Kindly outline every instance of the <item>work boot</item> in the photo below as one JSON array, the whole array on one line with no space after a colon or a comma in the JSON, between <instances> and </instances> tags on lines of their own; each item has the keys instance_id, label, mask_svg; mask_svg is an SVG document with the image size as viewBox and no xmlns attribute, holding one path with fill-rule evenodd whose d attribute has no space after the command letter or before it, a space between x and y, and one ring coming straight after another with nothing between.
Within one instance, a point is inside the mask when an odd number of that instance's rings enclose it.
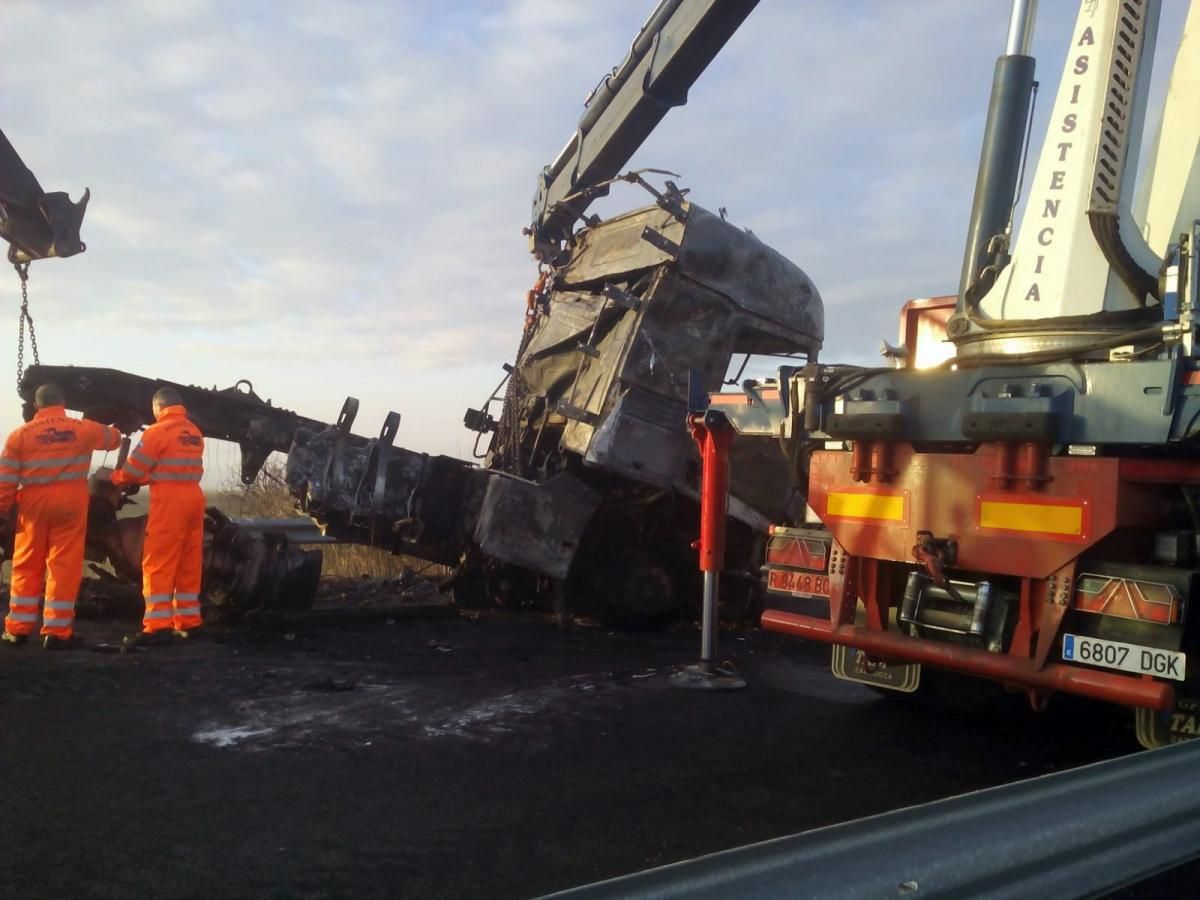
<instances>
[{"instance_id":1,"label":"work boot","mask_svg":"<svg viewBox=\"0 0 1200 900\"><path fill-rule=\"evenodd\" d=\"M56 635L48 634L44 636L43 645L43 649L48 650L59 650L76 649L81 647L83 643L80 637L74 634L64 638Z\"/></svg>"},{"instance_id":2,"label":"work boot","mask_svg":"<svg viewBox=\"0 0 1200 900\"><path fill-rule=\"evenodd\" d=\"M195 626L187 629L175 629L171 632L173 637L184 640L195 640L204 636L200 626Z\"/></svg>"},{"instance_id":3,"label":"work boot","mask_svg":"<svg viewBox=\"0 0 1200 900\"><path fill-rule=\"evenodd\" d=\"M28 639L28 635L16 634L12 633L5 630L0 637L4 642L10 646L19 646L25 644Z\"/></svg>"},{"instance_id":4,"label":"work boot","mask_svg":"<svg viewBox=\"0 0 1200 900\"><path fill-rule=\"evenodd\" d=\"M166 646L170 644L171 636L169 631L164 629L152 632L142 631L124 636L122 643L122 652L141 647Z\"/></svg>"}]
</instances>

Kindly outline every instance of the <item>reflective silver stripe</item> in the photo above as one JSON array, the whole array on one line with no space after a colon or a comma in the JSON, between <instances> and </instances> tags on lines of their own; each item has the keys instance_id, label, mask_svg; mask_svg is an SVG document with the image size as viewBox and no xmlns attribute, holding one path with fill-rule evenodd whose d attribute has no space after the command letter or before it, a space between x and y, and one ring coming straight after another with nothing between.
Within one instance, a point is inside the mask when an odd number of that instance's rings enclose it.
<instances>
[{"instance_id":1,"label":"reflective silver stripe","mask_svg":"<svg viewBox=\"0 0 1200 900\"><path fill-rule=\"evenodd\" d=\"M79 465L86 463L90 465L92 458L90 454L67 457L62 457L44 458L36 460L27 460L21 465L22 470L33 469L55 468L55 467Z\"/></svg>"},{"instance_id":2,"label":"reflective silver stripe","mask_svg":"<svg viewBox=\"0 0 1200 900\"><path fill-rule=\"evenodd\" d=\"M161 458L157 461L159 465L174 466L188 466L201 467L203 463L202 457L188 457L186 458Z\"/></svg>"},{"instance_id":3,"label":"reflective silver stripe","mask_svg":"<svg viewBox=\"0 0 1200 900\"><path fill-rule=\"evenodd\" d=\"M145 476L149 470L132 459L128 459L124 465L123 470L128 473L132 473L134 477L140 478Z\"/></svg>"},{"instance_id":4,"label":"reflective silver stripe","mask_svg":"<svg viewBox=\"0 0 1200 900\"><path fill-rule=\"evenodd\" d=\"M88 474L86 470L81 472L67 472L56 475L48 476L20 476L20 483L23 485L38 485L69 481L86 481Z\"/></svg>"},{"instance_id":5,"label":"reflective silver stripe","mask_svg":"<svg viewBox=\"0 0 1200 900\"><path fill-rule=\"evenodd\" d=\"M21 465L21 461L18 459L6 457L0 457L0 466L15 469L20 469Z\"/></svg>"},{"instance_id":6,"label":"reflective silver stripe","mask_svg":"<svg viewBox=\"0 0 1200 900\"><path fill-rule=\"evenodd\" d=\"M202 473L196 472L181 473L157 472L152 473L150 478L151 482L164 481L190 481L199 482L202 477Z\"/></svg>"},{"instance_id":7,"label":"reflective silver stripe","mask_svg":"<svg viewBox=\"0 0 1200 900\"><path fill-rule=\"evenodd\" d=\"M39 619L38 612L26 613L9 611L8 618L15 622L28 623L37 623Z\"/></svg>"},{"instance_id":8,"label":"reflective silver stripe","mask_svg":"<svg viewBox=\"0 0 1200 900\"><path fill-rule=\"evenodd\" d=\"M48 600L45 604L45 609L49 611L73 611L75 607L75 600L65 601L52 601Z\"/></svg>"},{"instance_id":9,"label":"reflective silver stripe","mask_svg":"<svg viewBox=\"0 0 1200 900\"><path fill-rule=\"evenodd\" d=\"M87 472L90 468L90 457L72 462L64 462L53 465L42 466L37 468L48 469L55 468L73 472L82 471ZM30 475L30 467L27 466L21 470L21 474L26 477L41 477L40 475Z\"/></svg>"},{"instance_id":10,"label":"reflective silver stripe","mask_svg":"<svg viewBox=\"0 0 1200 900\"><path fill-rule=\"evenodd\" d=\"M15 474L6 474L0 473L0 483L19 483L21 479L19 475Z\"/></svg>"},{"instance_id":11,"label":"reflective silver stripe","mask_svg":"<svg viewBox=\"0 0 1200 900\"><path fill-rule=\"evenodd\" d=\"M41 601L41 597L10 597L10 608L28 608L37 609L40 605Z\"/></svg>"},{"instance_id":12,"label":"reflective silver stripe","mask_svg":"<svg viewBox=\"0 0 1200 900\"><path fill-rule=\"evenodd\" d=\"M155 462L153 458L141 450L141 445L139 444L138 448L132 451L129 455L129 460L137 463L144 467L152 466Z\"/></svg>"},{"instance_id":13,"label":"reflective silver stripe","mask_svg":"<svg viewBox=\"0 0 1200 900\"><path fill-rule=\"evenodd\" d=\"M182 601L196 601L199 597L199 593L182 593L176 592L175 599L177 602Z\"/></svg>"},{"instance_id":14,"label":"reflective silver stripe","mask_svg":"<svg viewBox=\"0 0 1200 900\"><path fill-rule=\"evenodd\" d=\"M170 619L174 617L174 611L170 609L148 610L144 616L144 620Z\"/></svg>"},{"instance_id":15,"label":"reflective silver stripe","mask_svg":"<svg viewBox=\"0 0 1200 900\"><path fill-rule=\"evenodd\" d=\"M148 595L145 599L147 603L170 603L172 599L172 594L156 594Z\"/></svg>"}]
</instances>

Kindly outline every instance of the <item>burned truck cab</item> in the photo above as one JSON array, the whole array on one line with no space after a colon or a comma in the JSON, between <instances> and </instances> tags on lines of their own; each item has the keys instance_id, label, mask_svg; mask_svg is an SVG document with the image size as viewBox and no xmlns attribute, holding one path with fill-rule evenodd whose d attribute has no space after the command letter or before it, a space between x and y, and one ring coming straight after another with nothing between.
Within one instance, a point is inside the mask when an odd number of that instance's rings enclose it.
<instances>
[{"instance_id":1,"label":"burned truck cab","mask_svg":"<svg viewBox=\"0 0 1200 900\"><path fill-rule=\"evenodd\" d=\"M516 364L497 438L492 445L489 465L519 474L546 473L568 453L589 465L656 488L679 488L684 484L692 445L684 427L689 373L699 371L708 390L718 390L735 354L807 355L819 347L823 331L823 309L815 285L797 266L750 234L691 203L680 208L682 219L656 206L636 210L583 231L568 263L558 270Z\"/></svg>"},{"instance_id":2,"label":"burned truck cab","mask_svg":"<svg viewBox=\"0 0 1200 900\"><path fill-rule=\"evenodd\" d=\"M804 271L749 232L680 197L593 224L581 230L537 297L495 423L495 433L484 457L486 468L541 483L566 472L601 495L572 569L573 595L610 606L624 596L638 598L622 612L636 618L674 612L687 598L696 560L692 551L698 493L698 455L686 428L689 377L701 379L706 390L719 390L736 355L759 354L806 358L818 350L823 334L823 310L819 293ZM803 488L779 491L780 480L790 483L789 462L779 449L746 443L732 484L730 512L738 535L731 543L729 570L749 574L768 523L803 515ZM468 414L468 422L478 425L493 419L487 408Z\"/></svg>"}]
</instances>

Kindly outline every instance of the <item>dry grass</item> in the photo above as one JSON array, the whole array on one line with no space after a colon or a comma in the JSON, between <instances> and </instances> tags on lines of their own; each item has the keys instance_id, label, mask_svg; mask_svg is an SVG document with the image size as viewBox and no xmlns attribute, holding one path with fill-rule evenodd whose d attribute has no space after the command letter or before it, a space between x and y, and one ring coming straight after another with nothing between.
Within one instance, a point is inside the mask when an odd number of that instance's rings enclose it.
<instances>
[{"instance_id":1,"label":"dry grass","mask_svg":"<svg viewBox=\"0 0 1200 900\"><path fill-rule=\"evenodd\" d=\"M232 517L261 518L284 518L303 515L298 510L283 481L283 465L270 460L252 485L232 483L222 491L208 493L208 502ZM322 574L328 577L364 577L381 578L394 577L407 569L433 577L448 574L449 568L403 555L396 555L385 549L353 544L322 545L324 556Z\"/></svg>"}]
</instances>

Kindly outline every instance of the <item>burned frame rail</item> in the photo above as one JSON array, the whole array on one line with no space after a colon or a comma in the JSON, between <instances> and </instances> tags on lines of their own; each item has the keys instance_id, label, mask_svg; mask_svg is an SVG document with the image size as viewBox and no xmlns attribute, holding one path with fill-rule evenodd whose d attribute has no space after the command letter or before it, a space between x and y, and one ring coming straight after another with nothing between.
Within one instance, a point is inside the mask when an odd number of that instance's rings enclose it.
<instances>
[{"instance_id":1,"label":"burned frame rail","mask_svg":"<svg viewBox=\"0 0 1200 900\"><path fill-rule=\"evenodd\" d=\"M330 425L272 405L255 394L248 381L223 390L188 386L111 369L47 365L28 368L20 386L26 417L33 415L32 398L37 386L50 381L62 387L68 408L127 432L149 425L152 395L162 386L178 389L190 417L208 438L236 442L241 449L241 479L252 483L272 452L287 453L286 483L299 508L320 523L325 533L338 540L374 546L433 562L454 564L471 545L552 578L565 578L582 532L600 498L565 472L545 487L486 470L450 457L417 452L393 445L401 425L398 413L389 413L377 438L369 439L351 433L358 407L357 399L348 398L335 424ZM511 513L497 520L493 507Z\"/></svg>"},{"instance_id":2,"label":"burned frame rail","mask_svg":"<svg viewBox=\"0 0 1200 900\"><path fill-rule=\"evenodd\" d=\"M226 389L209 389L140 376L113 369L89 367L38 365L26 369L19 389L25 420L33 416L33 395L39 385L52 381L63 389L68 408L81 411L88 418L118 427L127 433L152 424L151 400L158 388L169 387L179 391L190 417L207 437L237 443L241 451L240 478L246 484L253 482L271 452L288 452L297 429L324 430L327 424L273 405L256 394L250 382L243 380ZM349 434L347 441L356 446L366 445L366 439ZM357 401L349 397L346 406L357 408Z\"/></svg>"}]
</instances>

